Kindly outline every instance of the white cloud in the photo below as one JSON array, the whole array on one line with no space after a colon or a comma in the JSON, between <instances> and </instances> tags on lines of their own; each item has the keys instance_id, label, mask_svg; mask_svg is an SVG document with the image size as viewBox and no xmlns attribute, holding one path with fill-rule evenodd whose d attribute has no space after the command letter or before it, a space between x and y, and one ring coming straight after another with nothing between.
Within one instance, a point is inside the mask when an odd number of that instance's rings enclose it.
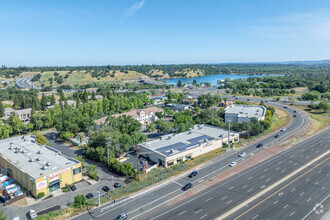
<instances>
[{"instance_id":1,"label":"white cloud","mask_svg":"<svg viewBox=\"0 0 330 220\"><path fill-rule=\"evenodd\" d=\"M301 42L308 41L315 41L319 42L330 41L330 12L323 10L319 10L314 12L306 13L295 13L278 17L268 19L264 19L260 21L258 25L253 26L249 28L249 32L250 32L254 35L264 38L284 40L297 41Z\"/></svg>"},{"instance_id":2,"label":"white cloud","mask_svg":"<svg viewBox=\"0 0 330 220\"><path fill-rule=\"evenodd\" d=\"M135 3L129 8L125 11L124 16L121 22L121 24L125 22L125 20L129 18L130 17L134 16L135 13L139 11L139 10L143 8L144 5L146 0L143 0Z\"/></svg>"}]
</instances>

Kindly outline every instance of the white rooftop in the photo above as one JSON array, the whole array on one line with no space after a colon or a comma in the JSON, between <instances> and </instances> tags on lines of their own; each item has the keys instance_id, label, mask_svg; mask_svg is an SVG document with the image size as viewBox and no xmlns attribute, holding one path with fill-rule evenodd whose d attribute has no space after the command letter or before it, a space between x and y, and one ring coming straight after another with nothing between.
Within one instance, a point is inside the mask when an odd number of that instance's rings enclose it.
<instances>
[{"instance_id":1,"label":"white rooftop","mask_svg":"<svg viewBox=\"0 0 330 220\"><path fill-rule=\"evenodd\" d=\"M252 117L259 118L265 116L266 110L267 109L263 106L253 105L238 105L234 104L234 105L229 106L226 108L225 109L225 113L236 114L239 116L237 117L243 117L254 118Z\"/></svg>"},{"instance_id":2,"label":"white rooftop","mask_svg":"<svg viewBox=\"0 0 330 220\"><path fill-rule=\"evenodd\" d=\"M195 125L190 131L184 132L177 134L170 134L162 136L158 139L139 144L151 150L164 155L167 156L193 148L199 146L199 143L204 143L213 140L222 139L228 136L228 131L220 128L208 125ZM230 135L236 134L238 133L230 130Z\"/></svg>"},{"instance_id":3,"label":"white rooftop","mask_svg":"<svg viewBox=\"0 0 330 220\"><path fill-rule=\"evenodd\" d=\"M32 136L19 136L21 137L16 137L0 140L0 155L12 164L35 179L58 171L73 166L80 162L72 158L67 157L63 155L58 151L50 147L45 145L41 145L34 140L36 139Z\"/></svg>"}]
</instances>

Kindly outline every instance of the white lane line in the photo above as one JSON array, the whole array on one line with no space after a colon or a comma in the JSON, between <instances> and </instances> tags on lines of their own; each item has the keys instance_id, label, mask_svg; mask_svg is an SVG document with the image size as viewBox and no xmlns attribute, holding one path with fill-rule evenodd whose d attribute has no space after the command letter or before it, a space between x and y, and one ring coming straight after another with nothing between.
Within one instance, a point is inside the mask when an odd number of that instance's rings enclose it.
<instances>
[{"instance_id":1,"label":"white lane line","mask_svg":"<svg viewBox=\"0 0 330 220\"><path fill-rule=\"evenodd\" d=\"M252 220L256 219L258 216L259 215L257 215L253 217Z\"/></svg>"},{"instance_id":2,"label":"white lane line","mask_svg":"<svg viewBox=\"0 0 330 220\"><path fill-rule=\"evenodd\" d=\"M294 165L298 165L298 163L294 163Z\"/></svg>"},{"instance_id":3,"label":"white lane line","mask_svg":"<svg viewBox=\"0 0 330 220\"><path fill-rule=\"evenodd\" d=\"M301 219L304 220L313 212L321 205L323 204L323 202L329 198L330 194L320 202L318 203L317 204L314 208L313 206L313 209L309 212L307 214L304 218Z\"/></svg>"},{"instance_id":4,"label":"white lane line","mask_svg":"<svg viewBox=\"0 0 330 220\"><path fill-rule=\"evenodd\" d=\"M200 217L200 219L202 219L206 217L208 215L206 214Z\"/></svg>"},{"instance_id":5,"label":"white lane line","mask_svg":"<svg viewBox=\"0 0 330 220\"><path fill-rule=\"evenodd\" d=\"M269 170L269 169L268 168L263 171L265 172Z\"/></svg>"},{"instance_id":6,"label":"white lane line","mask_svg":"<svg viewBox=\"0 0 330 220\"><path fill-rule=\"evenodd\" d=\"M299 195L301 196L305 193L303 192Z\"/></svg>"},{"instance_id":7,"label":"white lane line","mask_svg":"<svg viewBox=\"0 0 330 220\"><path fill-rule=\"evenodd\" d=\"M204 209L201 209L195 212L196 214L202 211Z\"/></svg>"},{"instance_id":8,"label":"white lane line","mask_svg":"<svg viewBox=\"0 0 330 220\"><path fill-rule=\"evenodd\" d=\"M319 184L318 183L318 181L313 184L315 185Z\"/></svg>"},{"instance_id":9,"label":"white lane line","mask_svg":"<svg viewBox=\"0 0 330 220\"><path fill-rule=\"evenodd\" d=\"M278 164L284 163L283 162L283 161L279 161Z\"/></svg>"},{"instance_id":10,"label":"white lane line","mask_svg":"<svg viewBox=\"0 0 330 220\"><path fill-rule=\"evenodd\" d=\"M197 182L199 183L205 181L202 179Z\"/></svg>"},{"instance_id":11,"label":"white lane line","mask_svg":"<svg viewBox=\"0 0 330 220\"><path fill-rule=\"evenodd\" d=\"M288 208L288 204L287 204L283 207L284 210L287 206Z\"/></svg>"},{"instance_id":12,"label":"white lane line","mask_svg":"<svg viewBox=\"0 0 330 220\"><path fill-rule=\"evenodd\" d=\"M267 182L272 178L269 178L265 181Z\"/></svg>"},{"instance_id":13,"label":"white lane line","mask_svg":"<svg viewBox=\"0 0 330 220\"><path fill-rule=\"evenodd\" d=\"M278 166L275 170L276 170L276 171L280 169Z\"/></svg>"},{"instance_id":14,"label":"white lane line","mask_svg":"<svg viewBox=\"0 0 330 220\"><path fill-rule=\"evenodd\" d=\"M293 192L294 192L296 188L295 188L290 191Z\"/></svg>"},{"instance_id":15,"label":"white lane line","mask_svg":"<svg viewBox=\"0 0 330 220\"><path fill-rule=\"evenodd\" d=\"M259 178L262 179L265 177L265 176L264 175Z\"/></svg>"},{"instance_id":16,"label":"white lane line","mask_svg":"<svg viewBox=\"0 0 330 220\"><path fill-rule=\"evenodd\" d=\"M232 202L232 200L231 200L226 203L227 204L228 204Z\"/></svg>"},{"instance_id":17,"label":"white lane line","mask_svg":"<svg viewBox=\"0 0 330 220\"><path fill-rule=\"evenodd\" d=\"M204 201L206 202L212 199L214 197L211 197L207 199Z\"/></svg>"},{"instance_id":18,"label":"white lane line","mask_svg":"<svg viewBox=\"0 0 330 220\"><path fill-rule=\"evenodd\" d=\"M287 163L292 163L292 160L291 160Z\"/></svg>"},{"instance_id":19,"label":"white lane line","mask_svg":"<svg viewBox=\"0 0 330 220\"><path fill-rule=\"evenodd\" d=\"M283 173L287 170L282 170L281 173Z\"/></svg>"},{"instance_id":20,"label":"white lane line","mask_svg":"<svg viewBox=\"0 0 330 220\"><path fill-rule=\"evenodd\" d=\"M247 179L249 180L253 178L254 177L252 176Z\"/></svg>"},{"instance_id":21,"label":"white lane line","mask_svg":"<svg viewBox=\"0 0 330 220\"><path fill-rule=\"evenodd\" d=\"M305 158L307 159L311 156L306 156Z\"/></svg>"},{"instance_id":22,"label":"white lane line","mask_svg":"<svg viewBox=\"0 0 330 220\"><path fill-rule=\"evenodd\" d=\"M324 190L325 188L326 187L322 187L321 190Z\"/></svg>"},{"instance_id":23,"label":"white lane line","mask_svg":"<svg viewBox=\"0 0 330 220\"><path fill-rule=\"evenodd\" d=\"M307 178L309 179L306 179L306 183L307 182L311 179Z\"/></svg>"},{"instance_id":24,"label":"white lane line","mask_svg":"<svg viewBox=\"0 0 330 220\"><path fill-rule=\"evenodd\" d=\"M226 196L220 199L223 200L228 197Z\"/></svg>"},{"instance_id":25,"label":"white lane line","mask_svg":"<svg viewBox=\"0 0 330 220\"><path fill-rule=\"evenodd\" d=\"M228 189L230 190L234 188L234 186L232 186Z\"/></svg>"},{"instance_id":26,"label":"white lane line","mask_svg":"<svg viewBox=\"0 0 330 220\"><path fill-rule=\"evenodd\" d=\"M277 200L273 203L274 205L278 203L279 200Z\"/></svg>"},{"instance_id":27,"label":"white lane line","mask_svg":"<svg viewBox=\"0 0 330 220\"><path fill-rule=\"evenodd\" d=\"M247 191L248 192L249 192L253 190L253 188L252 188Z\"/></svg>"},{"instance_id":28,"label":"white lane line","mask_svg":"<svg viewBox=\"0 0 330 220\"><path fill-rule=\"evenodd\" d=\"M290 215L290 217L296 213L294 212L293 211Z\"/></svg>"},{"instance_id":29,"label":"white lane line","mask_svg":"<svg viewBox=\"0 0 330 220\"><path fill-rule=\"evenodd\" d=\"M243 189L247 187L249 185L245 185L241 188Z\"/></svg>"},{"instance_id":30,"label":"white lane line","mask_svg":"<svg viewBox=\"0 0 330 220\"><path fill-rule=\"evenodd\" d=\"M312 199L310 198L306 201L308 202Z\"/></svg>"},{"instance_id":31,"label":"white lane line","mask_svg":"<svg viewBox=\"0 0 330 220\"><path fill-rule=\"evenodd\" d=\"M187 211L183 211L178 214L179 215L181 215L185 213Z\"/></svg>"},{"instance_id":32,"label":"white lane line","mask_svg":"<svg viewBox=\"0 0 330 220\"><path fill-rule=\"evenodd\" d=\"M175 181L172 181L175 183L182 187L183 187L183 185Z\"/></svg>"}]
</instances>

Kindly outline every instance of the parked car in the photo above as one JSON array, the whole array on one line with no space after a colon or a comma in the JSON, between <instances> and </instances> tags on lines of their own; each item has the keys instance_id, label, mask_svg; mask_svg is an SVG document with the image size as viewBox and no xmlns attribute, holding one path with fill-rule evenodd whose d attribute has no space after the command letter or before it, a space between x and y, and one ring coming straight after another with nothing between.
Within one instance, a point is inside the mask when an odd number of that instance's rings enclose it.
<instances>
[{"instance_id":1,"label":"parked car","mask_svg":"<svg viewBox=\"0 0 330 220\"><path fill-rule=\"evenodd\" d=\"M116 188L120 188L121 186L122 185L118 183L114 183L114 187Z\"/></svg>"},{"instance_id":2,"label":"parked car","mask_svg":"<svg viewBox=\"0 0 330 220\"><path fill-rule=\"evenodd\" d=\"M71 185L70 188L73 192L74 191L77 189L75 185Z\"/></svg>"},{"instance_id":3,"label":"parked car","mask_svg":"<svg viewBox=\"0 0 330 220\"><path fill-rule=\"evenodd\" d=\"M297 115L293 115L293 117L297 117Z\"/></svg>"},{"instance_id":4,"label":"parked car","mask_svg":"<svg viewBox=\"0 0 330 220\"><path fill-rule=\"evenodd\" d=\"M238 164L234 161L230 163L229 166L232 167Z\"/></svg>"},{"instance_id":5,"label":"parked car","mask_svg":"<svg viewBox=\"0 0 330 220\"><path fill-rule=\"evenodd\" d=\"M275 137L275 138L279 138L280 136L280 134L276 134Z\"/></svg>"},{"instance_id":6,"label":"parked car","mask_svg":"<svg viewBox=\"0 0 330 220\"><path fill-rule=\"evenodd\" d=\"M186 184L185 186L183 186L182 190L186 191L187 190L191 188L192 188L192 183L190 183Z\"/></svg>"},{"instance_id":7,"label":"parked car","mask_svg":"<svg viewBox=\"0 0 330 220\"><path fill-rule=\"evenodd\" d=\"M91 199L95 198L94 197L94 196L92 193L88 193L86 196L86 198Z\"/></svg>"},{"instance_id":8,"label":"parked car","mask_svg":"<svg viewBox=\"0 0 330 220\"><path fill-rule=\"evenodd\" d=\"M114 219L115 220L126 220L128 216L127 215L126 213L123 213L121 214Z\"/></svg>"},{"instance_id":9,"label":"parked car","mask_svg":"<svg viewBox=\"0 0 330 220\"><path fill-rule=\"evenodd\" d=\"M262 145L264 144L260 143L255 147L260 148L264 146Z\"/></svg>"},{"instance_id":10,"label":"parked car","mask_svg":"<svg viewBox=\"0 0 330 220\"><path fill-rule=\"evenodd\" d=\"M283 133L286 129L287 128L282 128L281 130Z\"/></svg>"},{"instance_id":11,"label":"parked car","mask_svg":"<svg viewBox=\"0 0 330 220\"><path fill-rule=\"evenodd\" d=\"M28 213L29 218L32 219L37 218L37 214L35 210L31 209L30 209Z\"/></svg>"},{"instance_id":12,"label":"parked car","mask_svg":"<svg viewBox=\"0 0 330 220\"><path fill-rule=\"evenodd\" d=\"M240 152L242 153L238 154L239 157L243 157L246 156L246 152Z\"/></svg>"},{"instance_id":13,"label":"parked car","mask_svg":"<svg viewBox=\"0 0 330 220\"><path fill-rule=\"evenodd\" d=\"M188 177L192 178L198 174L197 171L193 171Z\"/></svg>"},{"instance_id":14,"label":"parked car","mask_svg":"<svg viewBox=\"0 0 330 220\"><path fill-rule=\"evenodd\" d=\"M104 186L103 185L102 190L106 192L110 191L110 188L108 186Z\"/></svg>"},{"instance_id":15,"label":"parked car","mask_svg":"<svg viewBox=\"0 0 330 220\"><path fill-rule=\"evenodd\" d=\"M294 110L293 113L296 113L298 111Z\"/></svg>"}]
</instances>

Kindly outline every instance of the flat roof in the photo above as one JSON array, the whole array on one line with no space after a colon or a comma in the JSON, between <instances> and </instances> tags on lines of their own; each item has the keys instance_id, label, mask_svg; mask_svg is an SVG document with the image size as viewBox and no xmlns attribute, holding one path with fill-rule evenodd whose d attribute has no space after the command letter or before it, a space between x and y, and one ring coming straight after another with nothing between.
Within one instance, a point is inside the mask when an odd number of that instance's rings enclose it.
<instances>
[{"instance_id":1,"label":"flat roof","mask_svg":"<svg viewBox=\"0 0 330 220\"><path fill-rule=\"evenodd\" d=\"M200 143L206 143L212 140L216 140L221 139L228 137L228 130L223 129L216 127L208 125L195 125L190 131L184 132L177 134L172 134L164 135L157 139L147 142L141 144L139 145L161 154L165 156L168 156L194 148L199 146ZM231 135L239 133L233 131L229 131Z\"/></svg>"},{"instance_id":2,"label":"flat roof","mask_svg":"<svg viewBox=\"0 0 330 220\"><path fill-rule=\"evenodd\" d=\"M253 105L238 105L234 104L234 105L229 106L226 108L225 109L225 113L238 114L238 117L246 117L253 118L253 117L257 118L265 116L266 110L267 109L263 106Z\"/></svg>"},{"instance_id":3,"label":"flat roof","mask_svg":"<svg viewBox=\"0 0 330 220\"><path fill-rule=\"evenodd\" d=\"M41 145L35 141L34 136L21 136L0 140L0 155L12 164L35 179L64 169L70 167L72 167L80 162L72 158L67 157L63 155L58 151L50 147L45 145Z\"/></svg>"}]
</instances>

